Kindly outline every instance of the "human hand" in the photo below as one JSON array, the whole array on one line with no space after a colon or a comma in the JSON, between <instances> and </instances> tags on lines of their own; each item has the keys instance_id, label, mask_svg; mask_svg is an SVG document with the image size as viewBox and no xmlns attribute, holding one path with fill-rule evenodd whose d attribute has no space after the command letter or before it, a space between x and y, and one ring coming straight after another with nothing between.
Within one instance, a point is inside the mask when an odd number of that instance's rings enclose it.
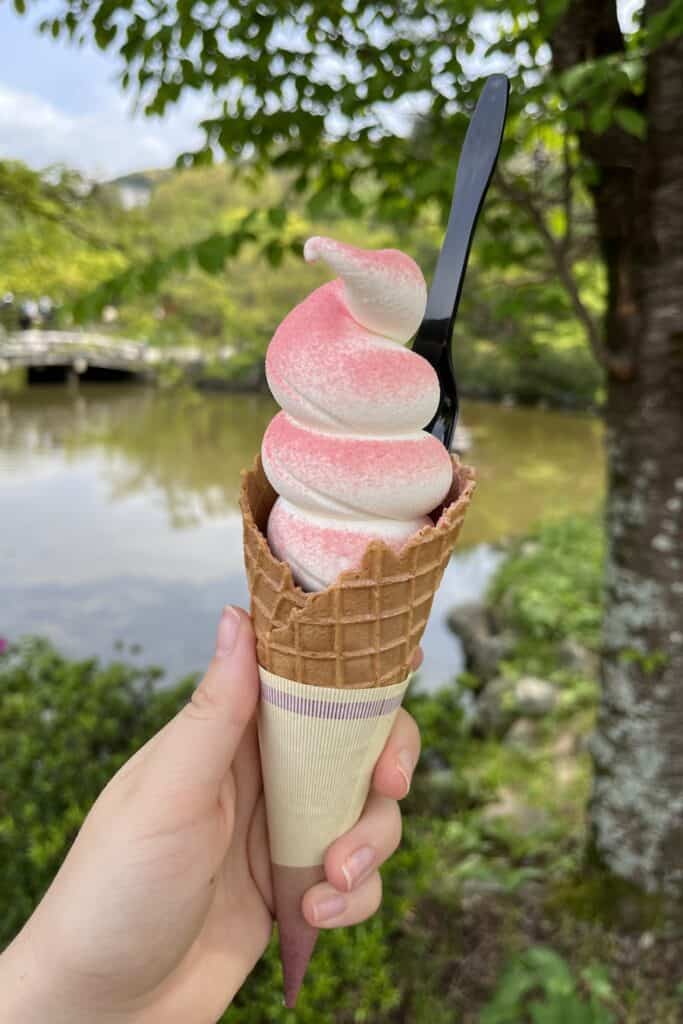
<instances>
[{"instance_id":1,"label":"human hand","mask_svg":"<svg viewBox=\"0 0 683 1024\"><path fill-rule=\"evenodd\" d=\"M259 687L251 623L246 613L226 607L219 625L216 654L189 704L119 770L96 801L55 880L22 932L0 959L0 986L6 1023L97 1024L212 1024L220 1017L266 948L272 928L272 899L267 838L255 719ZM396 849L401 835L397 800L406 795L419 752L419 734L413 719L402 709L375 770L372 791L358 824L328 848L325 864L326 880L308 891L303 901L304 916L318 928L352 925L374 914L382 897L378 867Z\"/></svg>"}]
</instances>

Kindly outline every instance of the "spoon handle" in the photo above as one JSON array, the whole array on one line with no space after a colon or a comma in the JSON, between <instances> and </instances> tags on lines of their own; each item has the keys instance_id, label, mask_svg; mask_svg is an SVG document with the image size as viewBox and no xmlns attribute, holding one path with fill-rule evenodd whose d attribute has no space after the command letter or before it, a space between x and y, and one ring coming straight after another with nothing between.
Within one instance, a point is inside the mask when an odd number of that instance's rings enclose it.
<instances>
[{"instance_id":1,"label":"spoon handle","mask_svg":"<svg viewBox=\"0 0 683 1024\"><path fill-rule=\"evenodd\" d=\"M413 344L413 351L422 356L433 366L439 378L441 393L439 407L427 429L450 449L458 412L458 395L451 355L451 340L453 325L459 305L473 234L496 163L502 140L508 102L509 82L505 75L496 74L487 79L469 124L459 160L453 197L445 239L438 258L434 279L429 293L424 317Z\"/></svg>"},{"instance_id":2,"label":"spoon handle","mask_svg":"<svg viewBox=\"0 0 683 1024\"><path fill-rule=\"evenodd\" d=\"M455 188L444 242L439 256L424 318L449 322L448 338L459 304L472 240L481 208L493 174L502 141L508 102L509 82L505 75L496 74L487 79L476 106L467 130L458 165Z\"/></svg>"}]
</instances>

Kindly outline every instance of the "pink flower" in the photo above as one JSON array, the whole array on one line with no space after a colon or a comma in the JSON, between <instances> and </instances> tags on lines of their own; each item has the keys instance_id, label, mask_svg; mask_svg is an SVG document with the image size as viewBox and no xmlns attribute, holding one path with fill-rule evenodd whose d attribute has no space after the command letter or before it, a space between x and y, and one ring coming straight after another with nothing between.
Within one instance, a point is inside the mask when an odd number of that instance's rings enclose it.
<instances>
[{"instance_id":1,"label":"pink flower","mask_svg":"<svg viewBox=\"0 0 683 1024\"><path fill-rule=\"evenodd\" d=\"M7 650L9 646L8 640L4 637L0 635L0 656L4 654Z\"/></svg>"}]
</instances>

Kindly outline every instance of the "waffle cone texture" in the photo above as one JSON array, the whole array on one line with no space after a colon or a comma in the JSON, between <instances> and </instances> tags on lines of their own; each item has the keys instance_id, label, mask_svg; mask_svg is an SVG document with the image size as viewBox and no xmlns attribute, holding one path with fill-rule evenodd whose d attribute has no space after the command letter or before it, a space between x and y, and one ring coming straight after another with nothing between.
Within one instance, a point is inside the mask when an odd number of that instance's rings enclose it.
<instances>
[{"instance_id":1,"label":"waffle cone texture","mask_svg":"<svg viewBox=\"0 0 683 1024\"><path fill-rule=\"evenodd\" d=\"M422 637L436 592L458 536L475 486L475 472L453 455L453 484L442 507L432 515L433 524L420 530L397 552L381 541L370 542L359 568L347 571L323 591L306 593L294 583L289 566L274 557L266 539L267 520L277 495L264 474L259 456L252 469L242 473L240 504L243 519L244 553L259 664L275 675L309 685L351 688L387 687L404 681L410 674L413 659Z\"/></svg>"}]
</instances>

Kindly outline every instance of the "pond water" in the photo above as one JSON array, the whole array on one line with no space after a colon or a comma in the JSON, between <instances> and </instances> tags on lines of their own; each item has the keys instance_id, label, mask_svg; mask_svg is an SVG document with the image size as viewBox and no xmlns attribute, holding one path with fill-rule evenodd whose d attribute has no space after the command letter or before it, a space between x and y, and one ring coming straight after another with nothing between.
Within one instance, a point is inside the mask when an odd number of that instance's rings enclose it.
<instances>
[{"instance_id":1,"label":"pond water","mask_svg":"<svg viewBox=\"0 0 683 1024\"><path fill-rule=\"evenodd\" d=\"M119 657L163 666L172 680L203 667L211 654L214 629L222 604L249 602L242 566L241 525L237 507L240 469L251 462L276 405L266 397L184 392L161 392L136 386L89 384L72 393L63 387L30 388L14 397L0 398L0 635L11 639L27 633L47 635L68 655ZM462 536L437 598L424 643L426 655L421 681L431 688L448 681L462 665L458 643L445 627L445 614L454 604L480 597L500 557L494 545L529 528L537 519L596 508L604 489L601 422L591 416L463 402L462 416L472 444L465 458L478 468L480 482Z\"/></svg>"}]
</instances>

